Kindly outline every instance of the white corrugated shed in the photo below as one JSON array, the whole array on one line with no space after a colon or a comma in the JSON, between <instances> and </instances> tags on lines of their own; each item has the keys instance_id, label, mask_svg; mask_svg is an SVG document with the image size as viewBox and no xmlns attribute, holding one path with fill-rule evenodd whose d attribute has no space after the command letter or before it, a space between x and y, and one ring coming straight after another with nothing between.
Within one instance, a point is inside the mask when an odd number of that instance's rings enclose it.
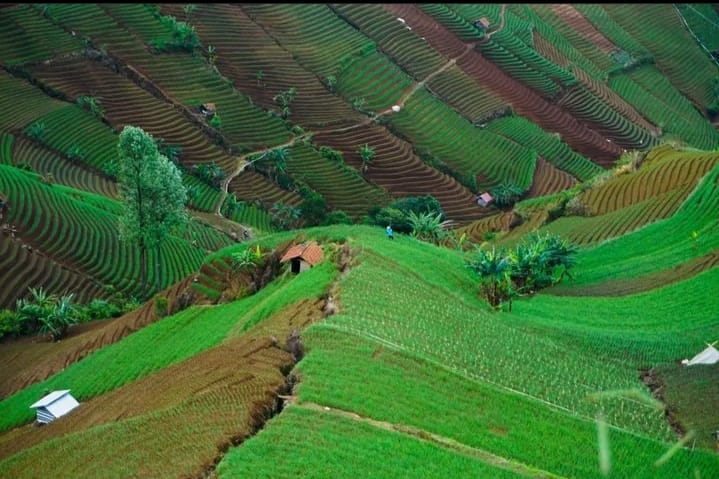
<instances>
[{"instance_id":1,"label":"white corrugated shed","mask_svg":"<svg viewBox=\"0 0 719 479\"><path fill-rule=\"evenodd\" d=\"M60 390L50 393L31 405L30 408L36 409L37 417L37 421L41 423L48 423L68 413L80 405L78 401L70 394L70 390Z\"/></svg>"},{"instance_id":2,"label":"white corrugated shed","mask_svg":"<svg viewBox=\"0 0 719 479\"><path fill-rule=\"evenodd\" d=\"M698 354L693 358L685 363L684 364L688 366L699 364L708 364L710 365L719 362L719 351L713 347L714 342L712 345L708 345L708 347Z\"/></svg>"}]
</instances>

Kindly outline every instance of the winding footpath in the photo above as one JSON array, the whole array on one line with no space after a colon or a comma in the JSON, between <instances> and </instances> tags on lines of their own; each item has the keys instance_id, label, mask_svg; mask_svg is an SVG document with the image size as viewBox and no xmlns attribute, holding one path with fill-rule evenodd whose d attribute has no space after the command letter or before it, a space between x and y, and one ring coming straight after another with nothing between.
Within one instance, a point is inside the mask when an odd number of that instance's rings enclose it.
<instances>
[{"instance_id":1,"label":"winding footpath","mask_svg":"<svg viewBox=\"0 0 719 479\"><path fill-rule=\"evenodd\" d=\"M292 146L298 142L311 137L316 132L307 132L299 136L295 136L283 144L247 153L237 158L236 168L221 184L221 193L215 208L215 215L222 217L221 208L228 194L229 184L246 169L250 164L246 159L247 157L268 152L275 149ZM419 82L415 82L405 91L397 102L392 104L404 108L406 103L418 90L422 88L435 77L456 64L460 59L471 51L475 47L476 42L472 43L468 43L464 52L458 56L451 59L437 70L431 73ZM365 126L377 121L381 117L394 113L391 107L373 115L362 121L353 125L320 131L324 134L341 133ZM502 29L504 25L504 12L507 5L503 4L501 12L501 20L499 29L487 35L487 39L492 34L496 33Z\"/></svg>"}]
</instances>

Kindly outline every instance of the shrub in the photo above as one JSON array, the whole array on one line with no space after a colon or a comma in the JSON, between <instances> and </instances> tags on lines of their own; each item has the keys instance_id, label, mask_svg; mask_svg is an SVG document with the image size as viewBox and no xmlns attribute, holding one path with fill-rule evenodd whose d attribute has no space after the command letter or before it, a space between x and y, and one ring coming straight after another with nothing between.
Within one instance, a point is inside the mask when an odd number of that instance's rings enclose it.
<instances>
[{"instance_id":1,"label":"shrub","mask_svg":"<svg viewBox=\"0 0 719 479\"><path fill-rule=\"evenodd\" d=\"M20 335L21 331L21 324L19 319L16 313L10 310L4 309L0 311L0 339L4 337Z\"/></svg>"},{"instance_id":2,"label":"shrub","mask_svg":"<svg viewBox=\"0 0 719 479\"><path fill-rule=\"evenodd\" d=\"M192 171L194 175L210 185L218 188L226 177L225 171L213 162L209 164L206 163L194 165Z\"/></svg>"},{"instance_id":3,"label":"shrub","mask_svg":"<svg viewBox=\"0 0 719 479\"><path fill-rule=\"evenodd\" d=\"M512 206L524 194L524 190L513 184L507 182L503 182L492 190L491 193L494 199L494 204L499 208Z\"/></svg>"},{"instance_id":4,"label":"shrub","mask_svg":"<svg viewBox=\"0 0 719 479\"><path fill-rule=\"evenodd\" d=\"M92 113L99 118L103 117L105 112L96 97L92 96L81 96L77 98L76 103L80 106L88 110Z\"/></svg>"},{"instance_id":5,"label":"shrub","mask_svg":"<svg viewBox=\"0 0 719 479\"><path fill-rule=\"evenodd\" d=\"M334 161L341 163L344 161L342 152L335 150L330 147L326 146L322 146L318 149L322 157L329 160Z\"/></svg>"},{"instance_id":6,"label":"shrub","mask_svg":"<svg viewBox=\"0 0 719 479\"><path fill-rule=\"evenodd\" d=\"M87 320L91 320L104 319L118 316L122 314L121 308L117 305L101 299L93 299L92 301L82 308L84 315Z\"/></svg>"},{"instance_id":7,"label":"shrub","mask_svg":"<svg viewBox=\"0 0 719 479\"><path fill-rule=\"evenodd\" d=\"M178 22L174 16L162 16L159 21L170 28L172 37L169 41L162 39L154 39L149 43L158 51L163 52L183 50L191 53L201 45L196 30L192 26L185 22Z\"/></svg>"},{"instance_id":8,"label":"shrub","mask_svg":"<svg viewBox=\"0 0 719 479\"><path fill-rule=\"evenodd\" d=\"M354 222L352 218L344 211L340 210L336 210L331 212L327 214L322 223L322 225L345 224L353 224Z\"/></svg>"},{"instance_id":9,"label":"shrub","mask_svg":"<svg viewBox=\"0 0 719 479\"><path fill-rule=\"evenodd\" d=\"M161 318L166 316L168 313L168 301L166 297L162 296L156 296L154 300L155 310L157 316Z\"/></svg>"},{"instance_id":10,"label":"shrub","mask_svg":"<svg viewBox=\"0 0 719 479\"><path fill-rule=\"evenodd\" d=\"M212 117L209 122L210 126L218 130L221 130L222 126L222 121L220 115L216 112Z\"/></svg>"},{"instance_id":11,"label":"shrub","mask_svg":"<svg viewBox=\"0 0 719 479\"><path fill-rule=\"evenodd\" d=\"M45 141L45 136L47 129L46 125L42 122L38 120L32 123L25 131L28 136L37 141L41 142Z\"/></svg>"},{"instance_id":12,"label":"shrub","mask_svg":"<svg viewBox=\"0 0 719 479\"><path fill-rule=\"evenodd\" d=\"M320 224L325 220L328 210L327 203L323 196L316 192L305 188L301 193L305 199L300 206L301 217L305 222L306 226L315 226Z\"/></svg>"}]
</instances>

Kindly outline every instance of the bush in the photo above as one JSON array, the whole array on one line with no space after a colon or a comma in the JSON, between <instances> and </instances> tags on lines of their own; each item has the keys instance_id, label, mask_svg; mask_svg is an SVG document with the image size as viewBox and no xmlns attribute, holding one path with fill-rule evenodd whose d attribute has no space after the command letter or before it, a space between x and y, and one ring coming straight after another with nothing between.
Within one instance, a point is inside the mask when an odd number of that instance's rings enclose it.
<instances>
[{"instance_id":1,"label":"bush","mask_svg":"<svg viewBox=\"0 0 719 479\"><path fill-rule=\"evenodd\" d=\"M4 309L0 311L0 338L11 336L18 336L21 332L21 326L20 321L16 313L10 310Z\"/></svg>"},{"instance_id":2,"label":"bush","mask_svg":"<svg viewBox=\"0 0 719 479\"><path fill-rule=\"evenodd\" d=\"M335 150L330 147L326 146L322 146L318 149L322 157L331 161L342 163L344 162L343 156L342 152Z\"/></svg>"},{"instance_id":3,"label":"bush","mask_svg":"<svg viewBox=\"0 0 719 479\"><path fill-rule=\"evenodd\" d=\"M178 22L174 16L161 16L160 21L171 29L172 38L168 41L161 39L154 39L149 43L158 51L163 52L183 50L191 53L201 45L196 30L192 26L185 22Z\"/></svg>"},{"instance_id":4,"label":"bush","mask_svg":"<svg viewBox=\"0 0 719 479\"><path fill-rule=\"evenodd\" d=\"M25 131L28 136L37 141L41 142L45 141L45 135L47 130L46 125L42 122L38 120L31 124Z\"/></svg>"},{"instance_id":5,"label":"bush","mask_svg":"<svg viewBox=\"0 0 719 479\"><path fill-rule=\"evenodd\" d=\"M340 210L336 210L326 215L326 216L321 225L345 224L353 224L354 222L352 218L344 211Z\"/></svg>"},{"instance_id":6,"label":"bush","mask_svg":"<svg viewBox=\"0 0 719 479\"><path fill-rule=\"evenodd\" d=\"M77 98L76 103L80 106L88 110L100 119L104 114L104 110L95 96L81 96Z\"/></svg>"},{"instance_id":7,"label":"bush","mask_svg":"<svg viewBox=\"0 0 719 479\"><path fill-rule=\"evenodd\" d=\"M435 216L439 215L440 221L444 221L444 215L438 200L429 194L424 196L403 198L396 201L384 208L376 210L370 210L370 223L385 227L390 225L395 232L410 234L413 230L412 224L409 218L410 211L417 215L428 214Z\"/></svg>"},{"instance_id":8,"label":"bush","mask_svg":"<svg viewBox=\"0 0 719 479\"><path fill-rule=\"evenodd\" d=\"M117 305L101 299L95 299L82 308L86 320L92 320L103 319L120 316L122 312L121 308Z\"/></svg>"},{"instance_id":9,"label":"bush","mask_svg":"<svg viewBox=\"0 0 719 479\"><path fill-rule=\"evenodd\" d=\"M161 318L166 316L168 313L168 301L166 297L162 296L156 296L154 300L155 310L157 316Z\"/></svg>"},{"instance_id":10,"label":"bush","mask_svg":"<svg viewBox=\"0 0 719 479\"><path fill-rule=\"evenodd\" d=\"M220 115L217 113L215 113L210 120L209 125L218 130L221 130L222 126L222 121Z\"/></svg>"},{"instance_id":11,"label":"bush","mask_svg":"<svg viewBox=\"0 0 719 479\"><path fill-rule=\"evenodd\" d=\"M301 217L305 222L306 226L315 226L321 224L324 220L328 211L326 200L318 193L314 191L305 189L302 193L305 198L300 207Z\"/></svg>"}]
</instances>

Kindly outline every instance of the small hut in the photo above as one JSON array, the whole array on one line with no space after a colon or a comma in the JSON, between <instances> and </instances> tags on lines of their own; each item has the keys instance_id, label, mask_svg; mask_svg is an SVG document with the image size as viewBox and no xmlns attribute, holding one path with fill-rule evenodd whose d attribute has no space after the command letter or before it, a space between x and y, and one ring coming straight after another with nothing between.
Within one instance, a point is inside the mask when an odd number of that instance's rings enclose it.
<instances>
[{"instance_id":1,"label":"small hut","mask_svg":"<svg viewBox=\"0 0 719 479\"><path fill-rule=\"evenodd\" d=\"M320 246L315 242L306 243L292 246L284 255L279 262L284 263L291 261L291 271L296 274L306 270L321 262L323 258L323 252Z\"/></svg>"},{"instance_id":2,"label":"small hut","mask_svg":"<svg viewBox=\"0 0 719 479\"><path fill-rule=\"evenodd\" d=\"M485 17L483 17L479 19L474 21L473 24L476 28L484 32L485 31L489 28L490 24L489 20Z\"/></svg>"},{"instance_id":3,"label":"small hut","mask_svg":"<svg viewBox=\"0 0 719 479\"><path fill-rule=\"evenodd\" d=\"M59 390L51 393L45 396L30 406L30 408L36 409L36 419L38 423L45 424L49 423L62 416L68 413L80 405L78 401L70 394L70 390Z\"/></svg>"},{"instance_id":4,"label":"small hut","mask_svg":"<svg viewBox=\"0 0 719 479\"><path fill-rule=\"evenodd\" d=\"M213 103L205 103L200 106L200 112L207 117L210 117L215 115L216 111L216 105Z\"/></svg>"},{"instance_id":5,"label":"small hut","mask_svg":"<svg viewBox=\"0 0 719 479\"><path fill-rule=\"evenodd\" d=\"M477 199L477 204L480 206L485 207L489 205L493 200L493 198L490 193L486 192L476 197L478 198Z\"/></svg>"}]
</instances>

